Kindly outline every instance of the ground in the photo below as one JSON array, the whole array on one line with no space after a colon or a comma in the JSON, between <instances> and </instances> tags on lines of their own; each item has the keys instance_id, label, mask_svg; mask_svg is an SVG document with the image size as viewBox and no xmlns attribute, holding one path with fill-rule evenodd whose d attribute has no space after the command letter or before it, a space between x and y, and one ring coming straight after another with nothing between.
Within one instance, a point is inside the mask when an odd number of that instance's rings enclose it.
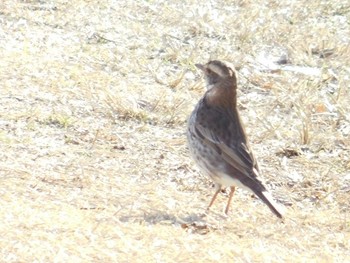
<instances>
[{"instance_id":1,"label":"ground","mask_svg":"<svg viewBox=\"0 0 350 263\"><path fill-rule=\"evenodd\" d=\"M350 139L350 91L349 87L350 59L350 6L348 0L330 1L249 1L119 1L107 0L77 1L5 0L0 3L0 181L0 262L298 262L350 262ZM264 204L240 188L235 195L228 217L222 213L229 193L223 192L208 213L206 208L214 191L212 182L201 174L189 155L186 143L186 120L204 91L203 78L193 64L206 62L212 58L229 62L237 70L239 90L239 109L266 185L285 210L285 220L277 219Z\"/></svg>"}]
</instances>

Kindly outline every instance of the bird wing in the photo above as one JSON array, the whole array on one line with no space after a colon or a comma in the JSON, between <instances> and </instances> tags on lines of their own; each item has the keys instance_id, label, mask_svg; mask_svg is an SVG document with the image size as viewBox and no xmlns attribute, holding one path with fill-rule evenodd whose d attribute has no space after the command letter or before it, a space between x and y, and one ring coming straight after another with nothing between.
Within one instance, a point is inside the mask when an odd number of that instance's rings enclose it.
<instances>
[{"instance_id":1,"label":"bird wing","mask_svg":"<svg viewBox=\"0 0 350 263\"><path fill-rule=\"evenodd\" d=\"M230 111L216 107L205 107L206 116L200 115L197 116L195 125L196 131L206 144L217 151L229 165L242 174L249 177L256 177L257 175L258 169L256 161L252 152L247 144L242 127L236 127L241 125L238 115L234 116Z\"/></svg>"}]
</instances>

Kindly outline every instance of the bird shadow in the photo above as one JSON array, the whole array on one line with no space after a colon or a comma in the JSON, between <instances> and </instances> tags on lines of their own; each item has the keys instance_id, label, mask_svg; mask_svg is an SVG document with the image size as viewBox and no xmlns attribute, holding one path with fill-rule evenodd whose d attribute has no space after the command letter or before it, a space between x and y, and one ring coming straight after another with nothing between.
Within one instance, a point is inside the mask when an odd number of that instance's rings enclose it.
<instances>
[{"instance_id":1,"label":"bird shadow","mask_svg":"<svg viewBox=\"0 0 350 263\"><path fill-rule=\"evenodd\" d=\"M167 213L166 211L154 210L152 211L145 211L141 214L135 215L122 216L118 219L122 222L126 223L128 222L144 224L159 225L177 226L183 229L188 232L199 234L206 234L210 232L219 228L216 224L217 220L213 219L220 217L225 219L228 217L215 213L206 211L205 213L192 213L185 215L178 216L171 213Z\"/></svg>"},{"instance_id":2,"label":"bird shadow","mask_svg":"<svg viewBox=\"0 0 350 263\"><path fill-rule=\"evenodd\" d=\"M154 211L143 211L143 214L122 216L118 219L122 222L128 222L137 221L141 220L149 224L179 224L188 223L201 222L205 222L205 215L203 214L195 214L193 213L189 215L185 216L177 216L173 214L162 211L156 210Z\"/></svg>"}]
</instances>

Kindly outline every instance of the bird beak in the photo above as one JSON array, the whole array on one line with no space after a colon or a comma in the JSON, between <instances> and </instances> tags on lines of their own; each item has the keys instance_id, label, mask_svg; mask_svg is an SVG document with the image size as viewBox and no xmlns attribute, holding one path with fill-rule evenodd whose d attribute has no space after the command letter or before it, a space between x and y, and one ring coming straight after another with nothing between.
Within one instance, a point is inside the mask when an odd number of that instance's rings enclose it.
<instances>
[{"instance_id":1,"label":"bird beak","mask_svg":"<svg viewBox=\"0 0 350 263\"><path fill-rule=\"evenodd\" d=\"M201 70L204 71L205 69L204 65L200 64L195 64L196 67Z\"/></svg>"}]
</instances>

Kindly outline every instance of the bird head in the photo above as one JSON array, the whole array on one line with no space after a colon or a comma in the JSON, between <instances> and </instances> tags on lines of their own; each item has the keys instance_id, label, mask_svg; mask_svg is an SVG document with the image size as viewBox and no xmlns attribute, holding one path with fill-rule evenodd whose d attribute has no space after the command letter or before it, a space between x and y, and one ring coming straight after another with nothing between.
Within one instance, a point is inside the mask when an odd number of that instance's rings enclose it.
<instances>
[{"instance_id":1,"label":"bird head","mask_svg":"<svg viewBox=\"0 0 350 263\"><path fill-rule=\"evenodd\" d=\"M195 64L196 67L202 70L205 76L208 86L211 85L219 83L225 81L234 79L235 82L235 74L233 70L224 63L220 61L216 60L214 60L202 65L204 64Z\"/></svg>"}]
</instances>

